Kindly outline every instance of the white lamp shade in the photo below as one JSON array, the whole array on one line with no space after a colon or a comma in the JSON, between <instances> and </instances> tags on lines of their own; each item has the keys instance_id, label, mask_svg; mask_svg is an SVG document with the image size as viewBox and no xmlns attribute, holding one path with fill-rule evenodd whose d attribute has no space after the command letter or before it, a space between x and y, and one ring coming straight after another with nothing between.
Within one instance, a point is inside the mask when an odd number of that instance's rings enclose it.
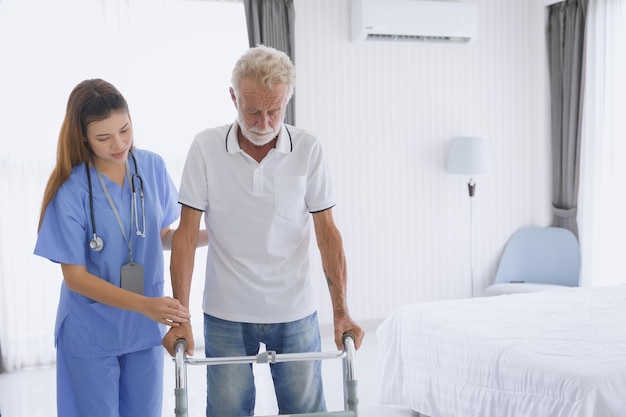
<instances>
[{"instance_id":1,"label":"white lamp shade","mask_svg":"<svg viewBox=\"0 0 626 417\"><path fill-rule=\"evenodd\" d=\"M454 137L449 148L446 167L446 171L453 174L484 175L491 175L493 172L493 158L491 142L489 139L476 137Z\"/></svg>"}]
</instances>

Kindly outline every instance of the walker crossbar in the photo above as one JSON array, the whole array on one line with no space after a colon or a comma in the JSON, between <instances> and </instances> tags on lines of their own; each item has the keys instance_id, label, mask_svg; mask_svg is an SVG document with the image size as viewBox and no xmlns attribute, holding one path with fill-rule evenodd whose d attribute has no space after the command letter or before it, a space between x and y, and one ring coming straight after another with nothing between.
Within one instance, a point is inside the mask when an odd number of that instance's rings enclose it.
<instances>
[{"instance_id":1,"label":"walker crossbar","mask_svg":"<svg viewBox=\"0 0 626 417\"><path fill-rule=\"evenodd\" d=\"M232 364L254 364L302 361L310 360L343 359L344 410L319 413L311 413L283 416L314 417L358 417L358 407L357 382L355 368L355 350L353 335L347 334L343 336L344 350L338 351L277 354L273 351L267 351L254 356L207 358L190 358L185 355L187 344L184 339L178 339L175 343L174 349L175 375L176 384L175 389L175 417L188 417L187 378L186 365L202 365L206 366Z\"/></svg>"},{"instance_id":2,"label":"walker crossbar","mask_svg":"<svg viewBox=\"0 0 626 417\"><path fill-rule=\"evenodd\" d=\"M346 410L348 411L336 411L317 413L294 414L282 415L279 417L292 417L290 416L297 417L354 417L357 415L355 411ZM275 416L264 416L267 417L277 417Z\"/></svg>"}]
</instances>

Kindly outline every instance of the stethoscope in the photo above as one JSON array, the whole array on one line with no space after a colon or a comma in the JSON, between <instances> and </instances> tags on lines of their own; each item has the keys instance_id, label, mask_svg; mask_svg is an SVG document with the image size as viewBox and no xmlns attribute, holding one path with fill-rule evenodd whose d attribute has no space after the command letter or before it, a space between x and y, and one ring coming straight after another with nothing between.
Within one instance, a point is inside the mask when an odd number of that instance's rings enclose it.
<instances>
[{"instance_id":1,"label":"stethoscope","mask_svg":"<svg viewBox=\"0 0 626 417\"><path fill-rule=\"evenodd\" d=\"M145 238L146 225L145 220L145 211L144 196L143 179L139 174L136 159L131 150L129 153L133 161L134 169L134 175L130 175L127 161L127 168L126 173L128 181L131 187L132 196L131 217L134 215L135 229L138 236ZM85 161L85 167L88 181L90 208L90 215L93 232L92 238L89 242L89 248L97 253L103 249L104 243L101 237L97 235L96 224L95 220L93 192L89 164ZM93 164L109 203L115 215L123 235L129 246L129 251L131 251L131 241L127 240L121 220L100 173L94 163ZM141 205L142 229L139 228L139 222L137 206L137 190L139 190Z\"/></svg>"}]
</instances>

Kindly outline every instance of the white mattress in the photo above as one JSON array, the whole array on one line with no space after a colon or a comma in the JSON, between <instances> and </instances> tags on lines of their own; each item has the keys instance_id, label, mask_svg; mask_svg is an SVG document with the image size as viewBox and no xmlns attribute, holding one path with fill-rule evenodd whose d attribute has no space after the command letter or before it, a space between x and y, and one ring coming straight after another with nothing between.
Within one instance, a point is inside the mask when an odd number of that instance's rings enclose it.
<instances>
[{"instance_id":1,"label":"white mattress","mask_svg":"<svg viewBox=\"0 0 626 417\"><path fill-rule=\"evenodd\" d=\"M626 417L626 286L598 288L572 288L530 293L406 305L393 312L378 328L377 337L382 363L382 403L405 405L423 414L434 417Z\"/></svg>"}]
</instances>

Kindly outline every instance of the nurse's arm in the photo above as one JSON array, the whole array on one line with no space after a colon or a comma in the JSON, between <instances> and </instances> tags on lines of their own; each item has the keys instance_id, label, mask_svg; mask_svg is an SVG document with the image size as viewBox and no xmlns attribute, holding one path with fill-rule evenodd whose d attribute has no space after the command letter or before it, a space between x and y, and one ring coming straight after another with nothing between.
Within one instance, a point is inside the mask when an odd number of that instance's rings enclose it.
<instances>
[{"instance_id":1,"label":"nurse's arm","mask_svg":"<svg viewBox=\"0 0 626 417\"><path fill-rule=\"evenodd\" d=\"M172 245L172 241L173 235L176 230L169 227L162 229L160 233L162 244L164 250L171 250ZM197 248L207 246L208 244L208 233L206 229L201 229L203 230L199 230L198 239L196 246Z\"/></svg>"},{"instance_id":2,"label":"nurse's arm","mask_svg":"<svg viewBox=\"0 0 626 417\"><path fill-rule=\"evenodd\" d=\"M179 225L172 238L172 245L170 261L170 273L172 284L172 290L173 296L181 302L183 306L189 308L190 291L195 259L195 252L198 245L200 232L199 230L200 222L203 212L184 205L181 210L181 216ZM177 328L170 329L163 339L162 343L165 349L173 356L174 354L174 344L177 339L184 338L188 344L187 355L193 355L194 349L194 343L192 329L190 323L186 323Z\"/></svg>"},{"instance_id":3,"label":"nurse's arm","mask_svg":"<svg viewBox=\"0 0 626 417\"><path fill-rule=\"evenodd\" d=\"M118 287L88 272L84 265L61 264L62 271L66 286L71 290L79 294L103 304L140 313L157 322L171 326L176 327L183 323L188 323L190 316L188 309L177 300L171 297L147 297Z\"/></svg>"}]
</instances>

